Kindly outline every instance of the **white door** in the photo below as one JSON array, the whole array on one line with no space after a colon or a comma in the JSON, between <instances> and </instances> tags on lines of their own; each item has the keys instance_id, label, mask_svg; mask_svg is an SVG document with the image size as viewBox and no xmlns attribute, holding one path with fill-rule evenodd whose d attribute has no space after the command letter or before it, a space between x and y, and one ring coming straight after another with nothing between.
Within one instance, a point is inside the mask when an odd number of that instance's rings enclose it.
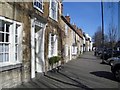
<instances>
[{"instance_id":1,"label":"white door","mask_svg":"<svg viewBox=\"0 0 120 90\"><path fill-rule=\"evenodd\" d=\"M42 51L42 45L43 41L42 43L43 37L43 32L42 28L41 28L37 26L35 26L35 71L38 72L43 72L43 70L44 64L42 63L44 63L42 59L42 54L43 56L44 51Z\"/></svg>"}]
</instances>

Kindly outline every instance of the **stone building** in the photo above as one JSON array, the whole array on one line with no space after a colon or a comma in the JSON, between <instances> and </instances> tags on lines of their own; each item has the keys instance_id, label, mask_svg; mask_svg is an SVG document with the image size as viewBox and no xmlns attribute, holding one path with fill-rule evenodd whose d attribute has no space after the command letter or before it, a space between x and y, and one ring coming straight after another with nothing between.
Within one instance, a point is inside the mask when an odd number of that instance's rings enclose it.
<instances>
[{"instance_id":1,"label":"stone building","mask_svg":"<svg viewBox=\"0 0 120 90\"><path fill-rule=\"evenodd\" d=\"M92 51L92 49L93 45L92 40L90 36L88 34L84 33L85 39L85 51Z\"/></svg>"},{"instance_id":2,"label":"stone building","mask_svg":"<svg viewBox=\"0 0 120 90\"><path fill-rule=\"evenodd\" d=\"M60 64L62 64L67 61L77 57L79 53L83 51L81 48L83 47L82 40L83 35L82 34L82 30L76 29L70 24L70 18L71 17L67 16L66 17L62 16L63 10L62 0L35 0L31 0L31 2L25 2L22 0L23 2L8 2L4 1L4 2L0 1L0 84L1 82L0 88L8 88L15 87L15 86L28 81L37 76L37 73L42 74L50 70L49 59L50 57L57 56L61 56L61 59Z\"/></svg>"},{"instance_id":3,"label":"stone building","mask_svg":"<svg viewBox=\"0 0 120 90\"><path fill-rule=\"evenodd\" d=\"M73 59L77 57L80 53L79 54L80 50L80 46L81 46L83 41L82 40L82 32L80 31L81 32L77 31L77 27L76 29L73 25L70 24L70 16L64 16L66 17L62 16L61 15L62 21L62 26L64 29L65 34L64 37L64 44L63 42L64 50L64 58L65 62L69 62L68 61Z\"/></svg>"},{"instance_id":4,"label":"stone building","mask_svg":"<svg viewBox=\"0 0 120 90\"><path fill-rule=\"evenodd\" d=\"M77 41L78 51L78 55L83 53L83 36L82 29L77 28L77 30L76 30L78 34L76 37L77 37Z\"/></svg>"},{"instance_id":5,"label":"stone building","mask_svg":"<svg viewBox=\"0 0 120 90\"><path fill-rule=\"evenodd\" d=\"M0 87L1 88L14 87L17 85L21 84L22 82L26 82L30 80L31 78L35 78L36 77L36 73L43 73L49 70L48 58L54 56L61 55L61 33L59 25L60 9L61 2L57 0L50 0L50 2L46 2L38 0L35 0L31 2L1 2L0 0L0 76L1 80L0 83L2 83Z\"/></svg>"},{"instance_id":6,"label":"stone building","mask_svg":"<svg viewBox=\"0 0 120 90\"><path fill-rule=\"evenodd\" d=\"M80 29L74 24L73 26L76 32L75 36L75 40L77 41L75 41L77 46L77 55L79 55L83 53L83 33L81 29Z\"/></svg>"}]
</instances>

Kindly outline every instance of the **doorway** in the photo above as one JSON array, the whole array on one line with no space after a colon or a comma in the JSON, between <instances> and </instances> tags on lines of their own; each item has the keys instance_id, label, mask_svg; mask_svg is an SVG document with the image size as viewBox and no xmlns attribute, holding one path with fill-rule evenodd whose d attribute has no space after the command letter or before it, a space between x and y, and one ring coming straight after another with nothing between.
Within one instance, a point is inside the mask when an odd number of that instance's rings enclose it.
<instances>
[{"instance_id":1,"label":"doorway","mask_svg":"<svg viewBox=\"0 0 120 90\"><path fill-rule=\"evenodd\" d=\"M43 36L43 31L42 27L36 26L35 27L35 72L43 72L43 66L44 68L42 57L43 52L42 50L43 46L42 48L42 42L43 38L42 40Z\"/></svg>"}]
</instances>

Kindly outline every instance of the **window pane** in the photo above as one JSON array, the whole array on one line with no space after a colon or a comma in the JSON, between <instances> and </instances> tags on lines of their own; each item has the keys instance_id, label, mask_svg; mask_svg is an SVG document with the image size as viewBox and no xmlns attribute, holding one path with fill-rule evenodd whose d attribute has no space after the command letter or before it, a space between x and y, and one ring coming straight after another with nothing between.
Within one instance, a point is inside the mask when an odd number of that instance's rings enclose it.
<instances>
[{"instance_id":1,"label":"window pane","mask_svg":"<svg viewBox=\"0 0 120 90\"><path fill-rule=\"evenodd\" d=\"M3 54L0 53L0 62L3 62Z\"/></svg>"},{"instance_id":2,"label":"window pane","mask_svg":"<svg viewBox=\"0 0 120 90\"><path fill-rule=\"evenodd\" d=\"M4 23L3 25L2 21L0 21L0 31L4 31Z\"/></svg>"},{"instance_id":3,"label":"window pane","mask_svg":"<svg viewBox=\"0 0 120 90\"><path fill-rule=\"evenodd\" d=\"M15 59L17 62L17 53L15 53Z\"/></svg>"},{"instance_id":4,"label":"window pane","mask_svg":"<svg viewBox=\"0 0 120 90\"><path fill-rule=\"evenodd\" d=\"M54 7L55 2L53 1L52 0L51 7L51 8L55 8Z\"/></svg>"},{"instance_id":5,"label":"window pane","mask_svg":"<svg viewBox=\"0 0 120 90\"><path fill-rule=\"evenodd\" d=\"M51 35L51 42L55 41L54 40L54 35Z\"/></svg>"},{"instance_id":6,"label":"window pane","mask_svg":"<svg viewBox=\"0 0 120 90\"><path fill-rule=\"evenodd\" d=\"M2 54L3 57L2 58L3 62L5 62L5 54Z\"/></svg>"},{"instance_id":7,"label":"window pane","mask_svg":"<svg viewBox=\"0 0 120 90\"><path fill-rule=\"evenodd\" d=\"M16 26L15 34L18 34L18 27L20 26Z\"/></svg>"},{"instance_id":8,"label":"window pane","mask_svg":"<svg viewBox=\"0 0 120 90\"><path fill-rule=\"evenodd\" d=\"M7 54L5 54L5 61L9 61L9 55Z\"/></svg>"},{"instance_id":9,"label":"window pane","mask_svg":"<svg viewBox=\"0 0 120 90\"><path fill-rule=\"evenodd\" d=\"M0 46L0 52L3 52L3 48L1 43Z\"/></svg>"},{"instance_id":10,"label":"window pane","mask_svg":"<svg viewBox=\"0 0 120 90\"><path fill-rule=\"evenodd\" d=\"M37 7L39 7L39 3L37 1Z\"/></svg>"},{"instance_id":11,"label":"window pane","mask_svg":"<svg viewBox=\"0 0 120 90\"><path fill-rule=\"evenodd\" d=\"M6 32L9 32L9 26L11 25L6 24Z\"/></svg>"},{"instance_id":12,"label":"window pane","mask_svg":"<svg viewBox=\"0 0 120 90\"><path fill-rule=\"evenodd\" d=\"M9 42L9 34L6 34L6 42Z\"/></svg>"},{"instance_id":13,"label":"window pane","mask_svg":"<svg viewBox=\"0 0 120 90\"><path fill-rule=\"evenodd\" d=\"M15 39L15 43L18 43L18 38L16 34Z\"/></svg>"},{"instance_id":14,"label":"window pane","mask_svg":"<svg viewBox=\"0 0 120 90\"><path fill-rule=\"evenodd\" d=\"M42 11L42 4L39 3L39 7Z\"/></svg>"},{"instance_id":15,"label":"window pane","mask_svg":"<svg viewBox=\"0 0 120 90\"><path fill-rule=\"evenodd\" d=\"M9 50L9 45L7 44L5 44L5 52L7 52L8 54Z\"/></svg>"},{"instance_id":16,"label":"window pane","mask_svg":"<svg viewBox=\"0 0 120 90\"><path fill-rule=\"evenodd\" d=\"M15 51L17 54L18 49L18 45L16 45L15 47Z\"/></svg>"},{"instance_id":17,"label":"window pane","mask_svg":"<svg viewBox=\"0 0 120 90\"><path fill-rule=\"evenodd\" d=\"M0 42L4 42L4 34L2 33L0 33Z\"/></svg>"}]
</instances>

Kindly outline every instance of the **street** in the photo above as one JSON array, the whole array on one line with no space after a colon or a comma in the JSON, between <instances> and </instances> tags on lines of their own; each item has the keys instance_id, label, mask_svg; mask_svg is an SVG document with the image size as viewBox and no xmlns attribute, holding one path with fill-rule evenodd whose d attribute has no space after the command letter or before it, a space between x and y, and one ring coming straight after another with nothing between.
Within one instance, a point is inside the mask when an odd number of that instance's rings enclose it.
<instances>
[{"instance_id":1,"label":"street","mask_svg":"<svg viewBox=\"0 0 120 90\"><path fill-rule=\"evenodd\" d=\"M80 88L84 89L95 88L120 88L120 84L116 81L112 73L111 72L111 67L108 65L104 64L100 64L101 62L101 60L93 55L93 52L85 52L85 53L75 60L72 60L65 64L59 72L48 72L45 76L41 75L38 74L38 77L35 79L34 79L27 83L25 83L22 85L18 86L18 88Z\"/></svg>"}]
</instances>

